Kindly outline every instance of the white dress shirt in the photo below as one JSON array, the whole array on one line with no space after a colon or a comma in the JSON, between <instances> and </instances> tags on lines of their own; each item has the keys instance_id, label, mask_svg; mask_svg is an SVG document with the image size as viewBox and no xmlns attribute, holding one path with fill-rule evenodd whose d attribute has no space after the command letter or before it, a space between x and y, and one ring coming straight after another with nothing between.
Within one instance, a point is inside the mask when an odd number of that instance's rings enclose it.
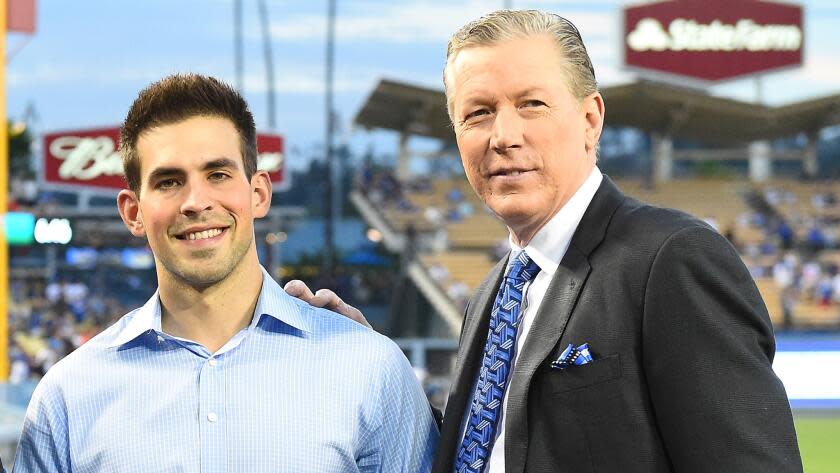
<instances>
[{"instance_id":1,"label":"white dress shirt","mask_svg":"<svg viewBox=\"0 0 840 473\"><path fill-rule=\"evenodd\" d=\"M524 249L527 254L540 267L540 271L534 279L525 286L525 302L522 312L517 339L517 345L513 360L514 368L527 336L553 276L566 252L577 227L601 183L603 177L596 165L589 176L570 199L535 235ZM513 374L506 385L502 413L499 422L496 439L491 452L487 473L504 473L505 417L508 401L507 393ZM521 250L511 239L510 245L513 252Z\"/></svg>"}]
</instances>

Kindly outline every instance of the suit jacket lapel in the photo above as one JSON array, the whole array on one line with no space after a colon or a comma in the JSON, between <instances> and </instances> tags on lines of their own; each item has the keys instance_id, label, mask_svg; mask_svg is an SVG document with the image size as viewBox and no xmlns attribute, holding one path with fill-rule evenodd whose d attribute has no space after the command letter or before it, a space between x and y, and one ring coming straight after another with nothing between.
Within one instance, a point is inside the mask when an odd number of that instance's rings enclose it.
<instances>
[{"instance_id":1,"label":"suit jacket lapel","mask_svg":"<svg viewBox=\"0 0 840 473\"><path fill-rule=\"evenodd\" d=\"M527 407L528 395L533 375L562 337L577 301L578 297L590 271L589 255L603 240L610 219L624 197L608 177L604 176L602 183L592 200L575 232L569 247L551 281L521 352L517 357L508 394L508 403L505 415L506 428L505 439L505 464L507 473L521 473L524 469L528 443Z\"/></svg>"},{"instance_id":2,"label":"suit jacket lapel","mask_svg":"<svg viewBox=\"0 0 840 473\"><path fill-rule=\"evenodd\" d=\"M489 324L489 316L508 258L503 258L494 268L478 288L468 307L461 336L455 369L454 370L444 417L439 446L433 469L435 473L451 473L461 438L461 424L470 403L474 381L479 370Z\"/></svg>"}]
</instances>

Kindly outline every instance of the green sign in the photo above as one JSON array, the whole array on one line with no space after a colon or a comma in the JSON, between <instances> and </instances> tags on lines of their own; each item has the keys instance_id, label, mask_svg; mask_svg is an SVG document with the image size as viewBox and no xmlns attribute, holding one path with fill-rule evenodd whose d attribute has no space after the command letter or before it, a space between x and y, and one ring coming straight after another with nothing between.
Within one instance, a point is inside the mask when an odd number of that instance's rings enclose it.
<instances>
[{"instance_id":1,"label":"green sign","mask_svg":"<svg viewBox=\"0 0 840 473\"><path fill-rule=\"evenodd\" d=\"M32 214L20 212L10 212L5 214L3 221L3 230L5 233L6 239L9 245L28 245L32 244L34 236L35 219Z\"/></svg>"}]
</instances>

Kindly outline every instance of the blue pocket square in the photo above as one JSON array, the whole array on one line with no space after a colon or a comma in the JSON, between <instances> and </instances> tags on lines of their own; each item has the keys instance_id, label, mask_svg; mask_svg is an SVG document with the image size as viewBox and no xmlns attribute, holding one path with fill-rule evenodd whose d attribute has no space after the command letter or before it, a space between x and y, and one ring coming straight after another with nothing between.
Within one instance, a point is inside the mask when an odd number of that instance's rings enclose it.
<instances>
[{"instance_id":1,"label":"blue pocket square","mask_svg":"<svg viewBox=\"0 0 840 473\"><path fill-rule=\"evenodd\" d=\"M551 363L551 368L556 369L564 369L570 366L584 365L594 360L590 352L588 343L584 343L576 348L571 344L562 352L559 358Z\"/></svg>"}]
</instances>

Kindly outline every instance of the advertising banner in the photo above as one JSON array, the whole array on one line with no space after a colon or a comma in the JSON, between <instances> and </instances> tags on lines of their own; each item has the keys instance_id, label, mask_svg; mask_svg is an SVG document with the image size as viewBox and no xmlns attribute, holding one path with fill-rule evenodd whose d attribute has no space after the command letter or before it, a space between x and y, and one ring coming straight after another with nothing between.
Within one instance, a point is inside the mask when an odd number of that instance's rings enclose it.
<instances>
[{"instance_id":1,"label":"advertising banner","mask_svg":"<svg viewBox=\"0 0 840 473\"><path fill-rule=\"evenodd\" d=\"M758 0L671 0L624 8L624 51L625 63L628 67L689 77L705 81L719 81L782 68L801 66L804 46L803 13L801 6Z\"/></svg>"},{"instance_id":2,"label":"advertising banner","mask_svg":"<svg viewBox=\"0 0 840 473\"><path fill-rule=\"evenodd\" d=\"M60 132L47 134L43 136L44 181L54 185L117 190L126 188L121 159L119 153L119 127L103 128ZM281 135L259 133L257 137L258 159L258 169L269 171L275 190L284 190L289 184L285 171L284 160L284 141Z\"/></svg>"}]
</instances>

